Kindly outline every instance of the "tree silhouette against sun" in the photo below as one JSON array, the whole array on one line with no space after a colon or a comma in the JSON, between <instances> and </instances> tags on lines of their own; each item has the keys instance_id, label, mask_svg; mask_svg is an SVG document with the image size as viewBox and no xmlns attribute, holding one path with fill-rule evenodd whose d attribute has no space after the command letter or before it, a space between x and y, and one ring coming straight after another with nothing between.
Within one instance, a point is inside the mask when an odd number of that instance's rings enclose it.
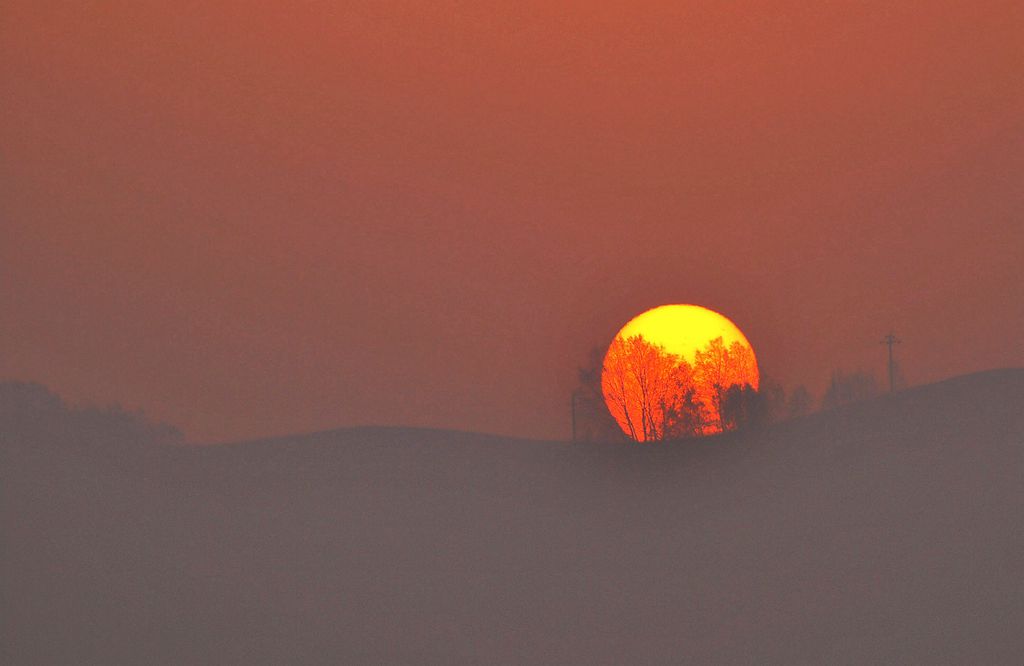
<instances>
[{"instance_id":1,"label":"tree silhouette against sun","mask_svg":"<svg viewBox=\"0 0 1024 666\"><path fill-rule=\"evenodd\" d=\"M642 334L627 336L617 335L605 356L602 372L602 389L610 412L626 435L637 442L648 442L671 438L705 435L720 432L736 425L730 418L723 418L723 401L733 387L750 390L756 389L757 367L752 349L738 340L726 346L722 337L713 338L701 349L696 349L692 365L680 355L670 353L663 346L647 341Z\"/></svg>"}]
</instances>

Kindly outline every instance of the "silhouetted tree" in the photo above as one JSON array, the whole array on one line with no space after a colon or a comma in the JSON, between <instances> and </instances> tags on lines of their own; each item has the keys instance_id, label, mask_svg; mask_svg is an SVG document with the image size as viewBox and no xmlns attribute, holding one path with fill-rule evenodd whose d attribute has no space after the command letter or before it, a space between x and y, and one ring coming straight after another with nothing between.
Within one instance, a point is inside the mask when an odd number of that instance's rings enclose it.
<instances>
[{"instance_id":1,"label":"silhouetted tree","mask_svg":"<svg viewBox=\"0 0 1024 666\"><path fill-rule=\"evenodd\" d=\"M573 396L578 439L586 441L593 440L610 441L623 439L625 435L608 409L602 390L602 372L605 350L601 348L595 348L590 353L587 365L578 369L578 386Z\"/></svg>"},{"instance_id":2,"label":"silhouetted tree","mask_svg":"<svg viewBox=\"0 0 1024 666\"><path fill-rule=\"evenodd\" d=\"M5 381L0 383L0 419L22 420L55 415L67 409L61 398L42 385L35 383L16 381Z\"/></svg>"},{"instance_id":3,"label":"silhouetted tree","mask_svg":"<svg viewBox=\"0 0 1024 666\"><path fill-rule=\"evenodd\" d=\"M697 399L696 389L692 385L681 387L683 392L664 411L665 415L664 438L683 438L697 436L703 433L707 423L707 416L704 404Z\"/></svg>"},{"instance_id":4,"label":"silhouetted tree","mask_svg":"<svg viewBox=\"0 0 1024 666\"><path fill-rule=\"evenodd\" d=\"M756 391L760 396L763 403L764 419L766 423L772 423L784 420L787 416L787 403L786 392L783 386L772 380L761 377L759 386Z\"/></svg>"},{"instance_id":5,"label":"silhouetted tree","mask_svg":"<svg viewBox=\"0 0 1024 666\"><path fill-rule=\"evenodd\" d=\"M792 419L807 415L811 412L813 406L814 400L809 391L803 385L799 385L791 392L787 405L787 417Z\"/></svg>"},{"instance_id":6,"label":"silhouetted tree","mask_svg":"<svg viewBox=\"0 0 1024 666\"><path fill-rule=\"evenodd\" d=\"M683 375L689 372L688 366L675 355L669 353L662 347L649 342L639 334L628 338L615 337L604 359L602 378L602 389L613 415L632 439L643 442L659 440L665 437L666 415L672 413L680 396L679 387L688 381Z\"/></svg>"},{"instance_id":7,"label":"silhouetted tree","mask_svg":"<svg viewBox=\"0 0 1024 666\"><path fill-rule=\"evenodd\" d=\"M746 430L758 428L763 426L769 421L768 406L764 396L749 384L732 384L725 391L721 400L721 419L724 430Z\"/></svg>"},{"instance_id":8,"label":"silhouetted tree","mask_svg":"<svg viewBox=\"0 0 1024 666\"><path fill-rule=\"evenodd\" d=\"M822 400L822 409L829 409L845 404L866 400L878 394L877 384L874 376L863 372L846 373L836 369L832 375L829 387L827 388Z\"/></svg>"},{"instance_id":9,"label":"silhouetted tree","mask_svg":"<svg viewBox=\"0 0 1024 666\"><path fill-rule=\"evenodd\" d=\"M721 336L710 341L703 350L698 350L695 354L695 384L700 401L704 404L711 426L720 430L725 429L721 416L721 405L725 392L733 385L741 385L749 381L749 377L756 375L756 362L750 348L735 340L728 348L724 344Z\"/></svg>"},{"instance_id":10,"label":"silhouetted tree","mask_svg":"<svg viewBox=\"0 0 1024 666\"><path fill-rule=\"evenodd\" d=\"M63 446L83 446L95 451L115 452L120 450L136 448L140 444L162 444L179 443L182 438L181 432L173 426L149 421L142 412L125 410L116 405L105 407L70 407L58 396L39 384L9 381L0 383L0 433L5 433L22 443L31 441Z\"/></svg>"}]
</instances>

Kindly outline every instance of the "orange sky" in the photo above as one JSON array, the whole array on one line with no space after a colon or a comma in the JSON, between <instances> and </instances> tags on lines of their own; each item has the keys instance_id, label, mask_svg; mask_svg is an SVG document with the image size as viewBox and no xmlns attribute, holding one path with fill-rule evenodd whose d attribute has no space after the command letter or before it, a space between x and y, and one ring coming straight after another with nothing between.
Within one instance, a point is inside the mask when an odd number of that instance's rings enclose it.
<instances>
[{"instance_id":1,"label":"orange sky","mask_svg":"<svg viewBox=\"0 0 1024 666\"><path fill-rule=\"evenodd\" d=\"M354 3L185 2L47 3L7 0L0 19L0 376L39 380L73 400L119 401L180 425L196 440L224 439L370 423L442 426L542 437L568 437L568 398L578 365L633 315L660 303L699 303L728 315L750 338L765 376L820 391L833 367L883 371L882 335L892 326L906 342L897 350L911 384L990 367L1024 364L1024 9L1019 2L735 3Z\"/></svg>"}]
</instances>

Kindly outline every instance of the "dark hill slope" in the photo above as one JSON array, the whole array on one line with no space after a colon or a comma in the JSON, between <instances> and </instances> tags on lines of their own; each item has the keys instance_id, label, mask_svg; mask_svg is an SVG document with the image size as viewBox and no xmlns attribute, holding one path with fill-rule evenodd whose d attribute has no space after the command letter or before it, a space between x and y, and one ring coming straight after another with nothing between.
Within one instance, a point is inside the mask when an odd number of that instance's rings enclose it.
<instances>
[{"instance_id":1,"label":"dark hill slope","mask_svg":"<svg viewBox=\"0 0 1024 666\"><path fill-rule=\"evenodd\" d=\"M966 376L778 426L762 434L638 446L525 441L473 434L409 429L357 429L215 447L95 450L62 442L52 431L44 442L9 427L4 446L4 591L7 663L408 663L412 664L945 663L1022 663L1024 646L1024 370L1005 370Z\"/></svg>"}]
</instances>

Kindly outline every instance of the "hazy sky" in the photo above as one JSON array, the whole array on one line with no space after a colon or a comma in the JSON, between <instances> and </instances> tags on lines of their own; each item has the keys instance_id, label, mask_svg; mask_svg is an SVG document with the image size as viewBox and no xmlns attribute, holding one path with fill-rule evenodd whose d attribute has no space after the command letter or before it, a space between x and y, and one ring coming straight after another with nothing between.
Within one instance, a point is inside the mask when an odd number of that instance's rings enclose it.
<instances>
[{"instance_id":1,"label":"hazy sky","mask_svg":"<svg viewBox=\"0 0 1024 666\"><path fill-rule=\"evenodd\" d=\"M634 314L661 303L698 303L728 314L750 338L766 375L819 392L833 367L884 372L882 337L892 326L905 343L897 350L911 384L1024 360L1024 4L1008 2L680 2L641 3L314 2L46 2L5 0L0 18L0 376L41 381L72 400L117 401L179 425L196 440L228 439L370 423L442 426L541 437L568 437L568 400L578 366Z\"/></svg>"}]
</instances>

